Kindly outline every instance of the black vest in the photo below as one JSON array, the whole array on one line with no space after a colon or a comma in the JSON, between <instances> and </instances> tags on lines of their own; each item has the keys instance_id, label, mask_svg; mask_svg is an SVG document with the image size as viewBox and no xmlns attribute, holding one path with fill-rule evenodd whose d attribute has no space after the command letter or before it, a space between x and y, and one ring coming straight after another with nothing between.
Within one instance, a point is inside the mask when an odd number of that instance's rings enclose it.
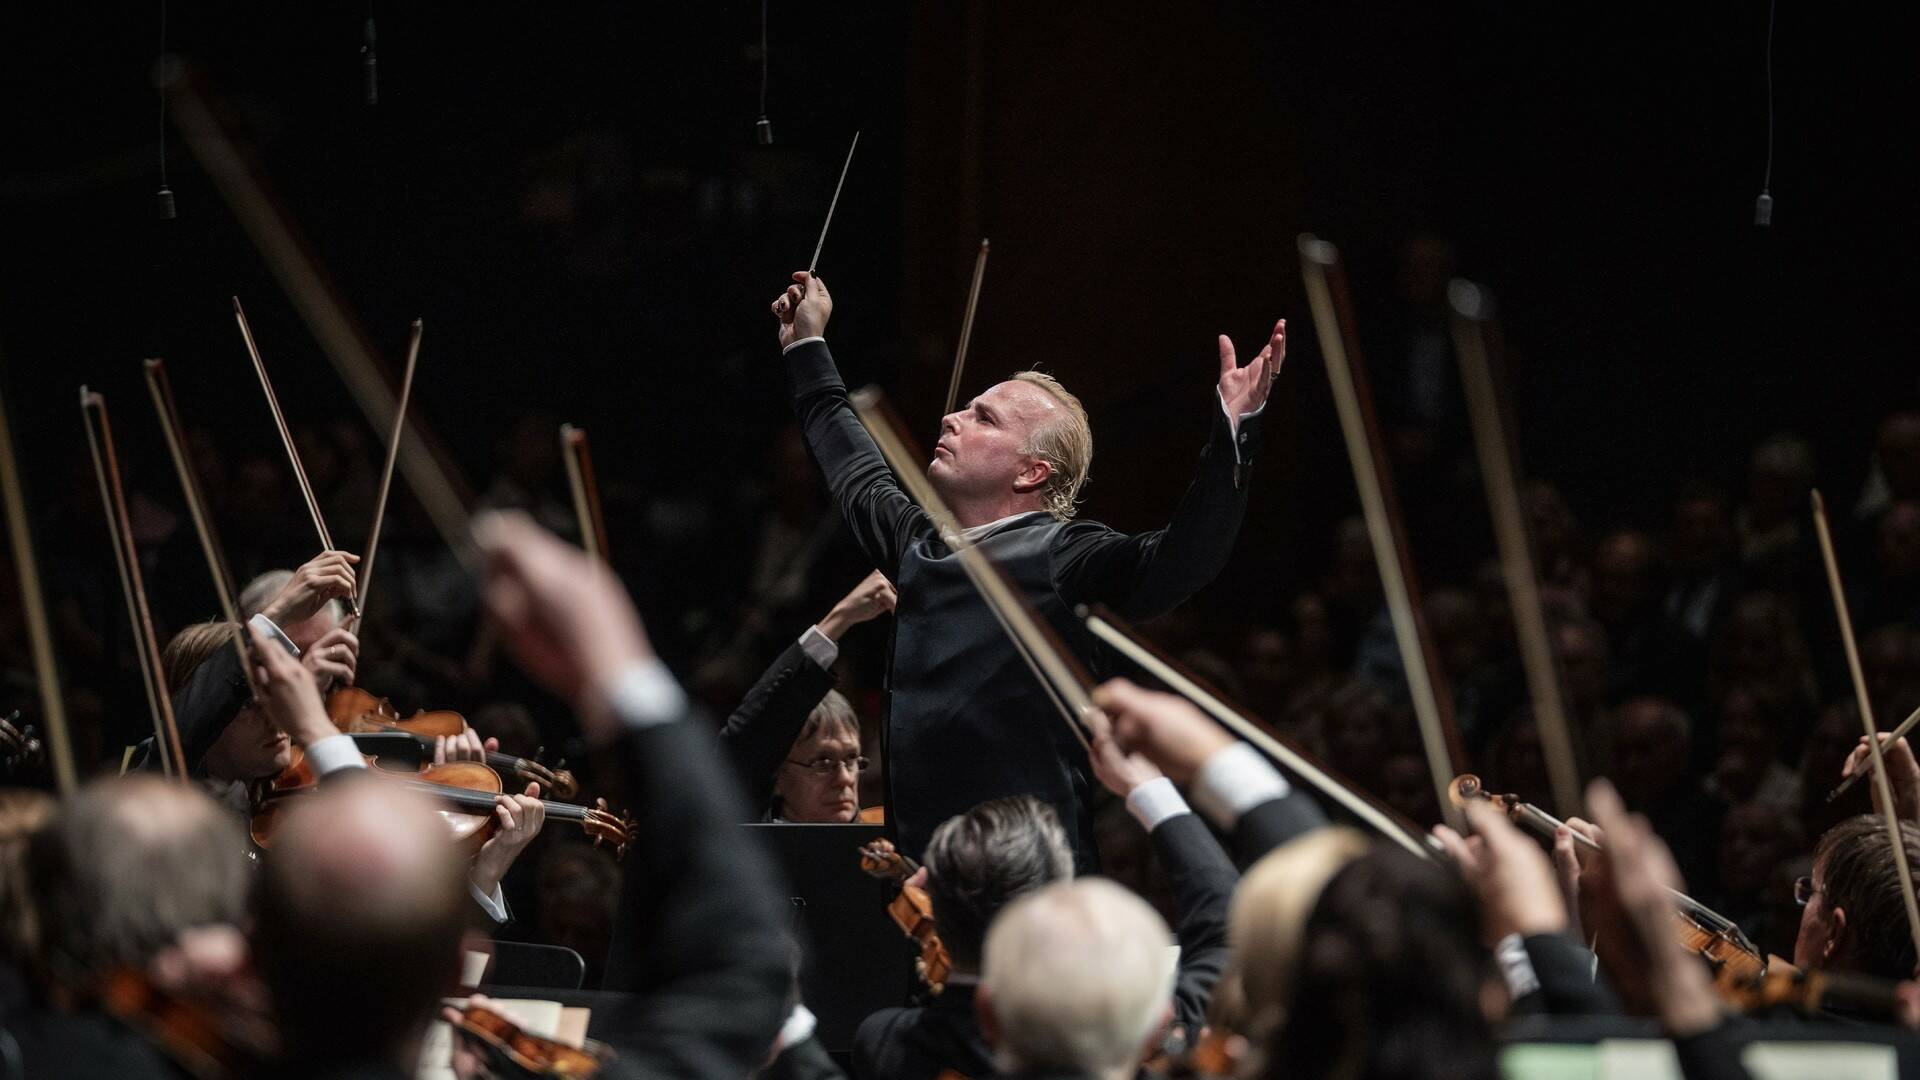
<instances>
[{"instance_id":1,"label":"black vest","mask_svg":"<svg viewBox=\"0 0 1920 1080\"><path fill-rule=\"evenodd\" d=\"M886 749L892 820L900 850L917 859L939 824L987 799L1030 794L1054 806L1073 846L1077 866L1084 871L1096 866L1089 801L1091 772L1087 754L945 544L931 534L910 546L900 561ZM1087 657L1092 641L1053 586L1051 550L1062 523L1038 512L1007 524L977 542L1074 652Z\"/></svg>"}]
</instances>

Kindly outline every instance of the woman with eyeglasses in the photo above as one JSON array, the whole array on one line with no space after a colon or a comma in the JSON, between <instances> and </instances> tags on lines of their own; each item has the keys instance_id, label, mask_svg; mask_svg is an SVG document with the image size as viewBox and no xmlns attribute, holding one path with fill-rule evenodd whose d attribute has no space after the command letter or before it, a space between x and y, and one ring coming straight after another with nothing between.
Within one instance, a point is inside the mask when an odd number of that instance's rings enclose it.
<instances>
[{"instance_id":1,"label":"woman with eyeglasses","mask_svg":"<svg viewBox=\"0 0 1920 1080\"><path fill-rule=\"evenodd\" d=\"M876 571L868 576L776 659L726 722L719 736L751 800L756 820L804 823L848 823L859 815L859 780L869 761L862 754L860 722L848 700L832 688L840 638L849 629L893 610L895 595L892 584Z\"/></svg>"}]
</instances>

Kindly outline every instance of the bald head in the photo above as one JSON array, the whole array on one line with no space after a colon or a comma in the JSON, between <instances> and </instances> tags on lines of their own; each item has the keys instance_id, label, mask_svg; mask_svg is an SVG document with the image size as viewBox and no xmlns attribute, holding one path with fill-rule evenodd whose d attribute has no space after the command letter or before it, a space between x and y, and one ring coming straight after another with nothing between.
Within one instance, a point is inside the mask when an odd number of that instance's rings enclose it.
<instances>
[{"instance_id":1,"label":"bald head","mask_svg":"<svg viewBox=\"0 0 1920 1080\"><path fill-rule=\"evenodd\" d=\"M461 859L431 807L401 787L366 775L334 779L286 813L260 886L256 930L260 967L274 995L289 1052L330 1060L402 1061L427 1023L437 999L453 988L457 974L466 894Z\"/></svg>"},{"instance_id":2,"label":"bald head","mask_svg":"<svg viewBox=\"0 0 1920 1080\"><path fill-rule=\"evenodd\" d=\"M979 1003L1006 1069L1069 1069L1101 1076L1132 1077L1149 1039L1169 1015L1175 967L1170 953L1171 933L1159 915L1136 895L1108 880L1094 878L1051 885L1013 902L996 919L986 938Z\"/></svg>"}]
</instances>

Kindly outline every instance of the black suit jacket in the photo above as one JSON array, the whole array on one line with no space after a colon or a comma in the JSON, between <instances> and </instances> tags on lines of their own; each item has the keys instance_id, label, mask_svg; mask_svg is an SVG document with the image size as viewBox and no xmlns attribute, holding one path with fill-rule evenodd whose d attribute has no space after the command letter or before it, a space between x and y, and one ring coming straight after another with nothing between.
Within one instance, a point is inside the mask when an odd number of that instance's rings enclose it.
<instances>
[{"instance_id":1,"label":"black suit jacket","mask_svg":"<svg viewBox=\"0 0 1920 1080\"><path fill-rule=\"evenodd\" d=\"M1242 867L1248 867L1270 851L1312 830L1326 826L1329 820L1312 797L1296 787L1283 796L1259 804L1242 814L1234 826L1230 838L1237 860Z\"/></svg>"},{"instance_id":2,"label":"black suit jacket","mask_svg":"<svg viewBox=\"0 0 1920 1080\"><path fill-rule=\"evenodd\" d=\"M935 826L986 799L1028 793L1053 804L1066 826L1083 870L1093 864L1090 769L1083 751L921 508L904 493L856 415L824 341L788 350L785 359L791 397L809 446L862 552L899 587L890 680L891 706L883 742L889 789L889 822L901 851L918 859ZM1072 613L1078 603L1105 602L1136 618L1168 612L1214 578L1229 556L1245 509L1247 466L1258 446L1258 419L1243 422L1236 438L1215 397L1209 399L1213 430L1194 480L1166 528L1128 536L1091 521L1057 521L1041 511L1021 516L976 542L1072 648L1097 662L1091 640Z\"/></svg>"},{"instance_id":3,"label":"black suit jacket","mask_svg":"<svg viewBox=\"0 0 1920 1080\"><path fill-rule=\"evenodd\" d=\"M749 1076L764 1063L785 1016L790 979L784 930L787 916L778 900L786 895L769 858L755 839L737 829L745 808L732 772L716 751L710 728L685 720L627 731L615 748L621 767L620 795L637 824L623 863L624 876L605 982L606 988L630 995L608 1005L604 1039L618 1050L630 1075L652 1077Z\"/></svg>"},{"instance_id":4,"label":"black suit jacket","mask_svg":"<svg viewBox=\"0 0 1920 1080\"><path fill-rule=\"evenodd\" d=\"M747 798L748 821L765 820L770 814L774 779L811 712L834 686L834 674L815 663L796 641L788 646L761 676L723 726L719 736Z\"/></svg>"}]
</instances>

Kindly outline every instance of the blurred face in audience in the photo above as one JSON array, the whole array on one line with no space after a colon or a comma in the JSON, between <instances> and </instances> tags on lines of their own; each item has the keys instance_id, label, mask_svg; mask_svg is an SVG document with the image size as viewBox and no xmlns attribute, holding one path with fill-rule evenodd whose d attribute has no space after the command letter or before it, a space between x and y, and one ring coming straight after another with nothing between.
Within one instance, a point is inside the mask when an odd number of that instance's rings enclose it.
<instances>
[{"instance_id":1,"label":"blurred face in audience","mask_svg":"<svg viewBox=\"0 0 1920 1080\"><path fill-rule=\"evenodd\" d=\"M1621 710L1614 751L1617 780L1622 794L1631 806L1640 808L1680 787L1687 775L1689 760L1688 734L1675 716L1669 703L1656 699L1640 699L1628 703Z\"/></svg>"},{"instance_id":2,"label":"blurred face in audience","mask_svg":"<svg viewBox=\"0 0 1920 1080\"><path fill-rule=\"evenodd\" d=\"M1672 560L1682 570L1698 570L1710 568L1724 559L1731 549L1733 536L1729 514L1725 502L1716 497L1701 495L1686 499L1677 505L1674 512Z\"/></svg>"},{"instance_id":3,"label":"blurred face in audience","mask_svg":"<svg viewBox=\"0 0 1920 1080\"><path fill-rule=\"evenodd\" d=\"M1889 581L1909 581L1920 575L1920 503L1903 501L1890 508L1882 519L1878 533L1878 561L1882 579Z\"/></svg>"},{"instance_id":4,"label":"blurred face in audience","mask_svg":"<svg viewBox=\"0 0 1920 1080\"><path fill-rule=\"evenodd\" d=\"M858 811L858 789L861 746L857 730L833 724L822 724L815 732L796 741L776 780L776 793L780 798L783 819L801 823L851 823Z\"/></svg>"},{"instance_id":5,"label":"blurred face in audience","mask_svg":"<svg viewBox=\"0 0 1920 1080\"><path fill-rule=\"evenodd\" d=\"M1723 887L1733 896L1756 896L1764 890L1774 869L1787 854L1791 829L1780 810L1762 805L1748 804L1731 809L1723 824L1719 857L1719 870Z\"/></svg>"}]
</instances>

